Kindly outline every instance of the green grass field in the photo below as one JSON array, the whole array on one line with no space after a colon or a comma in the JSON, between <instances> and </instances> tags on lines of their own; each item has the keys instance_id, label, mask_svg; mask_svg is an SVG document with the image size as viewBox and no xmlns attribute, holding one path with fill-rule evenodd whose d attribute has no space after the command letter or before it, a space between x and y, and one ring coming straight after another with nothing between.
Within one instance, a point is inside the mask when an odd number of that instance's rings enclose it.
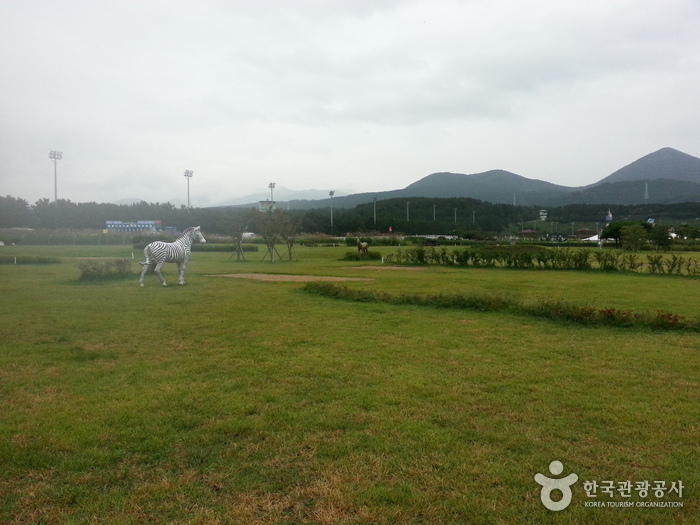
<instances>
[{"instance_id":1,"label":"green grass field","mask_svg":"<svg viewBox=\"0 0 700 525\"><path fill-rule=\"evenodd\" d=\"M135 261L133 279L79 284L76 257L141 257L132 247L3 247L2 253L65 257L60 265L0 265L0 524L154 523L235 524L433 523L438 524L695 524L700 516L700 337L694 333L583 326L515 315L333 300L303 292L304 283L230 278L222 274L259 273L366 278L344 285L398 293L477 292L512 294L524 299L557 298L578 304L646 311L663 310L695 318L700 310L700 280L638 274L443 268L389 269L379 263L341 261L348 248L297 248L298 262L261 262L264 252L246 254L247 262L228 261L227 253L195 253L188 266L186 287L178 287L174 264L165 266L166 289L149 273L145 288L138 288ZM534 474L546 474L553 459L578 476L570 506L559 513L545 509ZM683 482L683 494L640 494L586 497L583 482ZM632 508L587 507L590 502L629 502ZM663 508L635 506L653 502L683 502L683 507Z\"/></svg>"}]
</instances>

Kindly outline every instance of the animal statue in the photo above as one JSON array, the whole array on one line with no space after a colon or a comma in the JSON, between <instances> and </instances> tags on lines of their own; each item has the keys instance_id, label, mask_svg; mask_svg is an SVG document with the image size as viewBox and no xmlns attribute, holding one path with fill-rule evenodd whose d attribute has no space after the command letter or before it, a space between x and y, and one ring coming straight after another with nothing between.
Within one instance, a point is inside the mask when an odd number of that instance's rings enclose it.
<instances>
[{"instance_id":1,"label":"animal statue","mask_svg":"<svg viewBox=\"0 0 700 525\"><path fill-rule=\"evenodd\" d=\"M367 254L369 245L367 242L361 242L359 238L358 237L357 244L358 253L363 254Z\"/></svg>"},{"instance_id":2,"label":"animal statue","mask_svg":"<svg viewBox=\"0 0 700 525\"><path fill-rule=\"evenodd\" d=\"M187 262L191 254L191 246L193 242L206 243L206 239L202 236L199 226L187 228L173 243L158 241L150 243L144 249L145 261L140 263L143 267L140 274L139 285L144 288L144 277L149 268L153 267L161 282L162 286L167 286L164 278L160 270L166 262L175 262L179 270L179 285L185 285L184 275Z\"/></svg>"}]
</instances>

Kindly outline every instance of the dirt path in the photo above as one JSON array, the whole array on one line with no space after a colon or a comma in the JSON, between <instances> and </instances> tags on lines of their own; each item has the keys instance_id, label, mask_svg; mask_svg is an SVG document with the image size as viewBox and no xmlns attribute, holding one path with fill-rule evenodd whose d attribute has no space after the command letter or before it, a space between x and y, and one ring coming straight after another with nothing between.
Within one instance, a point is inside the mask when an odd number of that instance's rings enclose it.
<instances>
[{"instance_id":1,"label":"dirt path","mask_svg":"<svg viewBox=\"0 0 700 525\"><path fill-rule=\"evenodd\" d=\"M361 266L353 267L351 268L360 269L385 270L390 270L411 271L422 271L426 269L425 267L398 266L380 266Z\"/></svg>"},{"instance_id":2,"label":"dirt path","mask_svg":"<svg viewBox=\"0 0 700 525\"><path fill-rule=\"evenodd\" d=\"M374 279L343 277L324 276L302 275L274 274L248 273L241 273L239 274L227 274L213 275L217 277L242 278L266 281L295 282L324 281L369 281Z\"/></svg>"}]
</instances>

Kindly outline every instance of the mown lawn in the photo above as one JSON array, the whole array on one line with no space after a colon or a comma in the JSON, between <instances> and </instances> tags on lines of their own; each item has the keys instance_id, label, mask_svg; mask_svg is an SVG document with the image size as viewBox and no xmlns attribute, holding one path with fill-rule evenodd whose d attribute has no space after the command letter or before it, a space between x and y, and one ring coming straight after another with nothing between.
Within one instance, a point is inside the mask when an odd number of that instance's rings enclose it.
<instances>
[{"instance_id":1,"label":"mown lawn","mask_svg":"<svg viewBox=\"0 0 700 525\"><path fill-rule=\"evenodd\" d=\"M173 264L166 268L167 289L151 274L141 290L134 279L93 284L77 284L76 260L67 258L59 265L0 266L0 403L0 523L481 523L485 524L540 523L696 523L699 513L700 338L695 334L615 328L592 328L513 315L338 301L303 293L301 283L255 281L219 276L226 273L263 272L372 278L349 286L416 292L471 290L534 297L558 297L583 304L698 315L698 279L620 274L433 268L414 270L388 270L340 260L347 248L299 248L297 262L260 263L264 253L247 254L248 262L227 261L228 253L196 253L188 266L187 287L178 287ZM585 480L683 481L683 496L665 495L660 501L683 501L683 508L591 508L582 486ZM556 459L579 476L571 506L559 513L544 509L534 477ZM52 247L46 255L131 257L131 247L102 247L101 251ZM657 501L654 497L632 495L632 502ZM599 494L597 501L623 501Z\"/></svg>"}]
</instances>

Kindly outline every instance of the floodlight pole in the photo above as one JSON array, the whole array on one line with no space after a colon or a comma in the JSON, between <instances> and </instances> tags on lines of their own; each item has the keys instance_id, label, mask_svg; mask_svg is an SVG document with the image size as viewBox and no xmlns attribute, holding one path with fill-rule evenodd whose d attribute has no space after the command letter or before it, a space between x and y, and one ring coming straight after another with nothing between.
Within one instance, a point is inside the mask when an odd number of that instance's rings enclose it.
<instances>
[{"instance_id":1,"label":"floodlight pole","mask_svg":"<svg viewBox=\"0 0 700 525\"><path fill-rule=\"evenodd\" d=\"M58 151L51 150L49 154L49 158L54 164L54 168L55 190L55 205L58 209L57 194L57 161L62 159L62 152Z\"/></svg>"},{"instance_id":2,"label":"floodlight pole","mask_svg":"<svg viewBox=\"0 0 700 525\"><path fill-rule=\"evenodd\" d=\"M271 195L270 200L271 200L270 211L272 211L272 209L274 206L274 204L273 191L276 185L276 183L272 182L270 182L268 186L268 187L270 190Z\"/></svg>"},{"instance_id":3,"label":"floodlight pole","mask_svg":"<svg viewBox=\"0 0 700 525\"><path fill-rule=\"evenodd\" d=\"M329 191L330 201L330 209L331 215L330 213L331 225L331 229L332 231L334 226L333 223L333 203L332 199L335 193L334 191Z\"/></svg>"},{"instance_id":4,"label":"floodlight pole","mask_svg":"<svg viewBox=\"0 0 700 525\"><path fill-rule=\"evenodd\" d=\"M187 206L189 211L191 209L190 202L190 179L191 179L193 175L193 171L191 170L185 170L184 175L186 177L187 181Z\"/></svg>"}]
</instances>

